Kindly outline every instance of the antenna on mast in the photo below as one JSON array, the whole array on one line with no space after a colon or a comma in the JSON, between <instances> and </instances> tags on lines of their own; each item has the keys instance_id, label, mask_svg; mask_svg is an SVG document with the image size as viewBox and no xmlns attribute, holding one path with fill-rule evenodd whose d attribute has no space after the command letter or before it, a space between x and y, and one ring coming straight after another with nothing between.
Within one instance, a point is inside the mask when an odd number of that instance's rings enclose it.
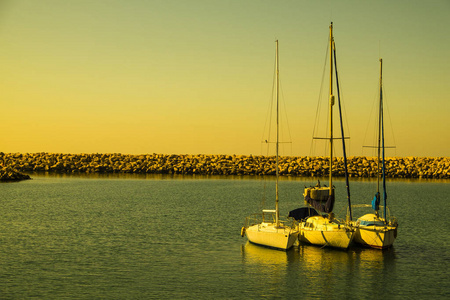
<instances>
[{"instance_id":1,"label":"antenna on mast","mask_svg":"<svg viewBox=\"0 0 450 300\"><path fill-rule=\"evenodd\" d=\"M381 57L381 40L379 40L379 53L378 57Z\"/></svg>"}]
</instances>

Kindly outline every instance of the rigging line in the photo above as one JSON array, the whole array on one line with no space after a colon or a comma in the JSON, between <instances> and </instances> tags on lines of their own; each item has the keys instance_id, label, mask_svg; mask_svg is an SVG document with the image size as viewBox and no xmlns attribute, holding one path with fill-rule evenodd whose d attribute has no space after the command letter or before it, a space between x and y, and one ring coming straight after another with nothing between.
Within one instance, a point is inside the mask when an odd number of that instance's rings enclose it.
<instances>
[{"instance_id":1,"label":"rigging line","mask_svg":"<svg viewBox=\"0 0 450 300\"><path fill-rule=\"evenodd\" d=\"M389 126L391 130L391 133L394 144L395 145L397 144L395 138L395 137L392 120L391 117L390 110L388 104L389 104L387 100L386 102L387 99L384 86L385 86L385 84L384 82L382 87L383 97L383 106L385 107L385 111L387 111L387 113L389 121ZM385 147L388 148L392 148L390 147Z\"/></svg>"},{"instance_id":2,"label":"rigging line","mask_svg":"<svg viewBox=\"0 0 450 300\"><path fill-rule=\"evenodd\" d=\"M292 150L292 138L289 123L287 112L287 110L286 103L282 86L280 78L280 75L279 77L279 85L281 93L281 95L280 99L284 110L284 115L286 120L283 123L283 120L281 120L281 124L285 123L286 128L287 126L288 134L289 138L287 143L290 143L291 145L291 152ZM283 114L280 115L283 116ZM283 136L282 139L283 141ZM282 132L283 134L283 131Z\"/></svg>"},{"instance_id":3,"label":"rigging line","mask_svg":"<svg viewBox=\"0 0 450 300\"><path fill-rule=\"evenodd\" d=\"M313 130L313 137L319 134L316 134L317 130L318 132L320 114L321 100L322 98L323 100L323 92L324 88L323 88L325 80L326 68L328 60L329 42L329 36L327 40L327 45L325 53L325 57L323 66L322 79L317 104L315 120ZM314 139L311 140L310 155L314 154L313 153L313 149L315 153L315 146Z\"/></svg>"},{"instance_id":4,"label":"rigging line","mask_svg":"<svg viewBox=\"0 0 450 300\"><path fill-rule=\"evenodd\" d=\"M381 57L381 40L379 40L379 47L378 51L379 49L379 53L378 57Z\"/></svg>"},{"instance_id":5,"label":"rigging line","mask_svg":"<svg viewBox=\"0 0 450 300\"><path fill-rule=\"evenodd\" d=\"M273 105L273 96L271 96L269 102L268 109L262 135L261 140L261 142L270 140L271 125ZM267 139L265 139L266 134L268 135ZM273 92L272 93L273 95Z\"/></svg>"},{"instance_id":6,"label":"rigging line","mask_svg":"<svg viewBox=\"0 0 450 300\"><path fill-rule=\"evenodd\" d=\"M272 121L273 108L275 100L274 93L275 95L276 75L276 50L275 52L275 58L273 68L274 72L273 73L272 87L272 91L271 95L269 99L269 103L268 112L266 117L266 121L264 127L263 134L261 140L263 141L265 140L265 143L261 142L261 151L264 145L262 144L266 144L266 156L269 156L270 150L270 144ZM265 208L265 204L267 196L267 180L266 178L262 181L264 182L263 193L261 203L262 208L260 209ZM268 129L267 135L268 134L266 141L264 138L266 134L266 129Z\"/></svg>"},{"instance_id":7,"label":"rigging line","mask_svg":"<svg viewBox=\"0 0 450 300\"><path fill-rule=\"evenodd\" d=\"M325 150L326 154L328 149L331 152L328 154L330 157L330 165L332 161L332 155L331 151L332 151L336 150L334 148L332 149L326 144L328 143L324 143L324 144L326 151ZM328 129L328 128L333 125L329 123L331 120L330 118L326 117L326 124L325 128ZM327 111L326 116L330 116L330 109L332 113L332 108L330 105L326 105L327 109ZM326 130L324 136L327 137L328 131L329 130ZM330 61L330 69L331 71L333 67L331 64L332 62ZM329 44L331 42L333 42L329 40L333 37L330 37L328 40ZM332 136L332 132L330 129L330 139ZM326 48L331 51L333 49L329 49L329 47ZM330 173L330 177L331 179L331 175ZM327 58L327 60L326 63L328 60ZM332 144L334 144L333 142ZM330 167L331 169L331 166Z\"/></svg>"},{"instance_id":8,"label":"rigging line","mask_svg":"<svg viewBox=\"0 0 450 300\"><path fill-rule=\"evenodd\" d=\"M345 130L347 133L347 137L349 137L351 136L349 123L348 119L349 120L345 104L344 100L345 98L341 80L340 73L336 72L336 82L339 83L339 87L340 101L342 105L343 119L345 123ZM345 138L346 140L345 142L351 143L351 139L349 138ZM348 145L347 149L351 148L350 147L350 145Z\"/></svg>"},{"instance_id":9,"label":"rigging line","mask_svg":"<svg viewBox=\"0 0 450 300\"><path fill-rule=\"evenodd\" d=\"M273 108L275 100L275 95L274 97L276 82L276 62L275 60L274 69L275 70L274 72L273 79L272 92L270 106L270 113L269 124L267 141L269 141L271 140L272 122L273 112L274 108ZM269 150L269 145L267 148L268 152ZM268 153L267 154L268 156Z\"/></svg>"},{"instance_id":10,"label":"rigging line","mask_svg":"<svg viewBox=\"0 0 450 300\"><path fill-rule=\"evenodd\" d=\"M325 152L329 154L332 154L327 152L329 150L331 151L328 146L327 143L324 143L325 148ZM326 119L326 127L324 128L329 128L330 126L329 122L331 121L327 118ZM327 105L327 115L330 115L330 107L331 106ZM327 137L327 133L329 132L326 132L324 136ZM333 150L335 150L334 148ZM331 139L331 136L330 137Z\"/></svg>"},{"instance_id":11,"label":"rigging line","mask_svg":"<svg viewBox=\"0 0 450 300\"><path fill-rule=\"evenodd\" d=\"M351 201L349 183L349 178L347 164L346 150L344 130L342 120L341 98L340 93L339 77L337 68L336 49L334 41L333 42L333 46L334 60L336 79L336 85L338 100L340 123L343 147L342 147L344 163L344 166L346 182L347 193L348 205L349 214L350 222L352 219Z\"/></svg>"},{"instance_id":12,"label":"rigging line","mask_svg":"<svg viewBox=\"0 0 450 300\"><path fill-rule=\"evenodd\" d=\"M370 142L367 142L372 145L376 145L377 136L376 135L377 130L378 126L377 121L375 121L375 110L376 110L378 106L377 105L379 101L378 96L379 98L379 83L377 83L373 98L371 109L368 120L364 137L363 141L362 154L364 154L364 148L366 144L366 142L368 138L369 129L370 125L375 126L369 131L372 132L372 136ZM375 151L373 149L370 155L374 156L375 155Z\"/></svg>"},{"instance_id":13,"label":"rigging line","mask_svg":"<svg viewBox=\"0 0 450 300\"><path fill-rule=\"evenodd\" d=\"M349 119L345 104L345 102L343 101L342 102L344 117L344 121L346 126L345 129L348 134L346 135L349 137L352 135L350 131ZM348 146L347 149L351 149L352 139L348 138L350 139L343 141L348 144L346 145ZM345 93L341 90L341 99L344 100L346 98L342 95ZM340 84L340 89L341 87L342 89L342 84ZM341 82L340 80L339 78L339 82Z\"/></svg>"},{"instance_id":14,"label":"rigging line","mask_svg":"<svg viewBox=\"0 0 450 300\"><path fill-rule=\"evenodd\" d=\"M273 69L272 92L269 98L269 105L265 123L261 141L270 141L271 136L272 118L273 111L274 97L276 81L276 51L275 54L275 58L274 62ZM267 139L263 138L266 136L266 132L267 134ZM269 150L268 148L267 151ZM266 131L267 128L267 132Z\"/></svg>"}]
</instances>

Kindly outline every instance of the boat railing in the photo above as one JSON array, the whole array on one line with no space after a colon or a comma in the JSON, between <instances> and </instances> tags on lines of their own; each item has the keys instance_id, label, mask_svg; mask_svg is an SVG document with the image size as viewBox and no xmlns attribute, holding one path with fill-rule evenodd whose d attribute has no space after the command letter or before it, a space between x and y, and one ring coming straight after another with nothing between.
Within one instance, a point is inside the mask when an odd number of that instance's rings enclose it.
<instances>
[{"instance_id":1,"label":"boat railing","mask_svg":"<svg viewBox=\"0 0 450 300\"><path fill-rule=\"evenodd\" d=\"M384 206L382 205L379 206L379 211L380 217L384 218L387 222L388 224L397 226L396 225L398 224L397 218L395 216L391 216L389 207L386 207L386 212L387 216L384 216L383 211L384 213ZM372 207L372 205L368 204L352 204L351 207L354 208L368 208L373 210ZM347 217L349 214L349 210L347 207Z\"/></svg>"},{"instance_id":2,"label":"boat railing","mask_svg":"<svg viewBox=\"0 0 450 300\"><path fill-rule=\"evenodd\" d=\"M264 210L260 213L256 213L246 217L244 226L247 228L251 226L256 225L261 226L261 224L266 223L275 223L276 221L276 211L274 210ZM279 221L280 225L280 229L283 229L288 227L293 228L295 227L295 220L290 218L288 220L284 220L280 219Z\"/></svg>"}]
</instances>

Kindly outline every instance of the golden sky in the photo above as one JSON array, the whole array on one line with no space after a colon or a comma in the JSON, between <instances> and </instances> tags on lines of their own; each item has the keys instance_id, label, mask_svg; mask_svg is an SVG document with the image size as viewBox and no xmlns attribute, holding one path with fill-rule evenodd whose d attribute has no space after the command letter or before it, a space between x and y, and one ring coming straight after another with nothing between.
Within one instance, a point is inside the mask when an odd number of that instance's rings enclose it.
<instances>
[{"instance_id":1,"label":"golden sky","mask_svg":"<svg viewBox=\"0 0 450 300\"><path fill-rule=\"evenodd\" d=\"M450 2L446 0L352 1L218 1L212 0L170 1L102 1L15 0L0 2L0 101L2 110L0 126L0 152L124 153L130 154L153 153L176 154L263 154L261 142L272 92L275 50L275 40L279 39L282 98L289 125L291 142L284 155L322 155L326 153L311 153L311 143L327 48L329 24L333 21L341 86L346 113L347 133L350 137L349 155L373 155L361 148L368 140L369 123L377 97L379 74L379 57L383 57L385 99L396 148L387 152L387 156L449 156L450 142L450 94L447 90L450 80L450 30L448 24Z\"/></svg>"}]
</instances>

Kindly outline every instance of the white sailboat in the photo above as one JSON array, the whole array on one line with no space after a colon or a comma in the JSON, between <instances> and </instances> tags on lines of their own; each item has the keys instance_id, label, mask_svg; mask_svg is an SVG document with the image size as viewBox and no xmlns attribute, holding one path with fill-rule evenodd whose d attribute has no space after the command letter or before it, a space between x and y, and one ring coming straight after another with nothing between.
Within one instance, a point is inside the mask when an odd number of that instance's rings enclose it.
<instances>
[{"instance_id":1,"label":"white sailboat","mask_svg":"<svg viewBox=\"0 0 450 300\"><path fill-rule=\"evenodd\" d=\"M284 250L291 248L298 238L298 230L293 226L286 225L286 222L281 221L279 215L279 195L278 191L279 169L279 107L278 103L279 93L279 78L278 55L278 39L276 42L276 120L276 173L276 189L275 210L264 210L259 214L255 214L246 218L244 227L242 227L241 234L242 236L246 235L249 241L252 243L268 247Z\"/></svg>"},{"instance_id":2,"label":"white sailboat","mask_svg":"<svg viewBox=\"0 0 450 300\"><path fill-rule=\"evenodd\" d=\"M299 238L300 242L323 246L326 246L347 249L352 241L355 231L350 222L339 220L334 217L333 208L335 200L335 190L333 184L333 179L332 175L333 169L333 107L335 102L335 98L333 92L333 50L335 50L333 35L333 25L331 22L330 29L330 90L329 109L330 137L328 138L330 145L329 187L321 186L320 183L314 187L305 188L303 196L307 205L313 207L317 210L327 214L323 215L316 213L309 213L299 224Z\"/></svg>"},{"instance_id":3,"label":"white sailboat","mask_svg":"<svg viewBox=\"0 0 450 300\"><path fill-rule=\"evenodd\" d=\"M388 248L392 246L397 236L398 223L396 217L391 218L386 203L387 199L385 175L385 155L384 132L383 94L382 91L382 59L380 59L380 91L378 117L378 146L377 144L378 154L377 181L377 191L371 205L355 205L352 207L368 207L372 206L374 213L368 213L357 219L355 224L356 232L354 239L355 243L365 246L380 249ZM380 176L383 184L383 190L384 206L380 206ZM380 215L380 208L383 208L383 212Z\"/></svg>"}]
</instances>

